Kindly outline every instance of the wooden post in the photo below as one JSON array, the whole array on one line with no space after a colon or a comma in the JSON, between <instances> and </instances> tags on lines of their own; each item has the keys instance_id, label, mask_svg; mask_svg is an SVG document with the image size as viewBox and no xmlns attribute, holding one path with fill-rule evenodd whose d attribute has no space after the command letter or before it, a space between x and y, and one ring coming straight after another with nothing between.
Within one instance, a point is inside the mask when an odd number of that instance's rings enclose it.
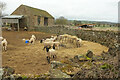
<instances>
[{"instance_id":1,"label":"wooden post","mask_svg":"<svg viewBox=\"0 0 120 80\"><path fill-rule=\"evenodd\" d=\"M18 20L18 32L19 30L19 18Z\"/></svg>"}]
</instances>

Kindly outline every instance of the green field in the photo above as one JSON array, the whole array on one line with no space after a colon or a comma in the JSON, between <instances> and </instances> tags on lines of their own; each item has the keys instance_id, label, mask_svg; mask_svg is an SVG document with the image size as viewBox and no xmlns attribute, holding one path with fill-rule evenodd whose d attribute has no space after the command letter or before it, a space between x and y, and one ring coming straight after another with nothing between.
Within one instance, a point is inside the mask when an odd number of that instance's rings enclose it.
<instances>
[{"instance_id":1,"label":"green field","mask_svg":"<svg viewBox=\"0 0 120 80\"><path fill-rule=\"evenodd\" d=\"M109 30L114 31L118 31L120 28L116 27L94 27L93 30L106 30L104 31Z\"/></svg>"}]
</instances>

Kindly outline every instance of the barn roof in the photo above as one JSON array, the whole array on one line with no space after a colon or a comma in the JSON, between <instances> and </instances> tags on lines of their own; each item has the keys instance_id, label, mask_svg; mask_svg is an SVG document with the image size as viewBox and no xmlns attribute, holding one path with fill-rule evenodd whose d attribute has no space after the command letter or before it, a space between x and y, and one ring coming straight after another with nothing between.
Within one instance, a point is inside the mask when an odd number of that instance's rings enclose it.
<instances>
[{"instance_id":1,"label":"barn roof","mask_svg":"<svg viewBox=\"0 0 120 80\"><path fill-rule=\"evenodd\" d=\"M24 16L22 15L8 15L10 16L5 16L1 18L4 19L4 18L7 19L20 19Z\"/></svg>"},{"instance_id":2,"label":"barn roof","mask_svg":"<svg viewBox=\"0 0 120 80\"><path fill-rule=\"evenodd\" d=\"M23 5L20 5L20 7L24 7L29 9L30 12L34 15L46 17L53 18L55 18L47 12L47 11L35 8L25 5L21 4ZM18 8L19 8L19 7L18 6Z\"/></svg>"}]
</instances>

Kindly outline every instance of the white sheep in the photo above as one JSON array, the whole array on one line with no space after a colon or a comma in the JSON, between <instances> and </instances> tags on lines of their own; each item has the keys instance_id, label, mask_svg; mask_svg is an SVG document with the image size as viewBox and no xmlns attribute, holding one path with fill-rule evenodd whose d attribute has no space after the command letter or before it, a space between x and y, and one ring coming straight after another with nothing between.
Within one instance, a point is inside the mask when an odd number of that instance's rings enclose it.
<instances>
[{"instance_id":1,"label":"white sheep","mask_svg":"<svg viewBox=\"0 0 120 80\"><path fill-rule=\"evenodd\" d=\"M68 38L69 35L67 34L63 34L63 40L66 42Z\"/></svg>"},{"instance_id":2,"label":"white sheep","mask_svg":"<svg viewBox=\"0 0 120 80\"><path fill-rule=\"evenodd\" d=\"M51 39L47 38L44 42L53 42L55 40L53 38L49 38Z\"/></svg>"},{"instance_id":3,"label":"white sheep","mask_svg":"<svg viewBox=\"0 0 120 80\"><path fill-rule=\"evenodd\" d=\"M71 35L67 34L62 34L64 35L59 35L59 40L63 42L67 42L71 40Z\"/></svg>"},{"instance_id":4,"label":"white sheep","mask_svg":"<svg viewBox=\"0 0 120 80\"><path fill-rule=\"evenodd\" d=\"M59 41L63 43L64 41L64 35L59 35L57 38Z\"/></svg>"},{"instance_id":5,"label":"white sheep","mask_svg":"<svg viewBox=\"0 0 120 80\"><path fill-rule=\"evenodd\" d=\"M59 50L60 46L60 42L56 41L57 42L52 42L54 46L58 48Z\"/></svg>"},{"instance_id":6,"label":"white sheep","mask_svg":"<svg viewBox=\"0 0 120 80\"><path fill-rule=\"evenodd\" d=\"M57 51L54 49L49 49L49 52L48 52L51 58L52 56L53 59L57 57L56 53L57 55Z\"/></svg>"},{"instance_id":7,"label":"white sheep","mask_svg":"<svg viewBox=\"0 0 120 80\"><path fill-rule=\"evenodd\" d=\"M50 63L50 61L53 57L53 59L57 57L56 54L57 54L56 50L52 49L49 49L52 47L49 46L44 47L46 48L47 55L46 59L47 58L48 63Z\"/></svg>"},{"instance_id":8,"label":"white sheep","mask_svg":"<svg viewBox=\"0 0 120 80\"><path fill-rule=\"evenodd\" d=\"M77 47L80 47L82 43L82 39L78 38L76 43Z\"/></svg>"},{"instance_id":9,"label":"white sheep","mask_svg":"<svg viewBox=\"0 0 120 80\"><path fill-rule=\"evenodd\" d=\"M31 44L35 44L35 38L31 37L29 41Z\"/></svg>"},{"instance_id":10,"label":"white sheep","mask_svg":"<svg viewBox=\"0 0 120 80\"><path fill-rule=\"evenodd\" d=\"M44 48L48 46L52 47L53 45L53 43L49 41L50 42L45 42L44 40L43 44L44 46L43 50L46 49Z\"/></svg>"},{"instance_id":11,"label":"white sheep","mask_svg":"<svg viewBox=\"0 0 120 80\"><path fill-rule=\"evenodd\" d=\"M31 38L34 38L36 40L35 34L34 36L33 34Z\"/></svg>"},{"instance_id":12,"label":"white sheep","mask_svg":"<svg viewBox=\"0 0 120 80\"><path fill-rule=\"evenodd\" d=\"M8 43L6 39L3 39L3 41L1 43L3 50L5 50L6 52L7 48L7 43Z\"/></svg>"},{"instance_id":13,"label":"white sheep","mask_svg":"<svg viewBox=\"0 0 120 80\"><path fill-rule=\"evenodd\" d=\"M76 42L78 38L75 36L71 36L71 41L72 43L76 43Z\"/></svg>"},{"instance_id":14,"label":"white sheep","mask_svg":"<svg viewBox=\"0 0 120 80\"><path fill-rule=\"evenodd\" d=\"M0 41L3 41L4 38L2 37L0 37Z\"/></svg>"}]
</instances>

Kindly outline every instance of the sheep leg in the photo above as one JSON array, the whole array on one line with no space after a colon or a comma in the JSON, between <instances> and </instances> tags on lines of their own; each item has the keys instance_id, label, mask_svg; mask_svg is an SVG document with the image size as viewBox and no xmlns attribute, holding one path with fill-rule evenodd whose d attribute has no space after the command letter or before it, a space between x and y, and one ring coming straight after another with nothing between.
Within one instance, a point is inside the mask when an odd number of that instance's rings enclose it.
<instances>
[{"instance_id":1,"label":"sheep leg","mask_svg":"<svg viewBox=\"0 0 120 80\"><path fill-rule=\"evenodd\" d=\"M4 47L5 51L7 51L7 47L5 45Z\"/></svg>"},{"instance_id":2,"label":"sheep leg","mask_svg":"<svg viewBox=\"0 0 120 80\"><path fill-rule=\"evenodd\" d=\"M57 57L55 54L54 56L55 60Z\"/></svg>"},{"instance_id":3,"label":"sheep leg","mask_svg":"<svg viewBox=\"0 0 120 80\"><path fill-rule=\"evenodd\" d=\"M45 45L43 49L44 51L45 47Z\"/></svg>"},{"instance_id":4,"label":"sheep leg","mask_svg":"<svg viewBox=\"0 0 120 80\"><path fill-rule=\"evenodd\" d=\"M36 43L35 42L35 40L33 40L32 44Z\"/></svg>"},{"instance_id":5,"label":"sheep leg","mask_svg":"<svg viewBox=\"0 0 120 80\"><path fill-rule=\"evenodd\" d=\"M3 49L4 51L4 47L3 45Z\"/></svg>"},{"instance_id":6,"label":"sheep leg","mask_svg":"<svg viewBox=\"0 0 120 80\"><path fill-rule=\"evenodd\" d=\"M58 49L60 49L60 45L58 45Z\"/></svg>"},{"instance_id":7,"label":"sheep leg","mask_svg":"<svg viewBox=\"0 0 120 80\"><path fill-rule=\"evenodd\" d=\"M50 57L48 55L47 58L48 63L50 63Z\"/></svg>"},{"instance_id":8,"label":"sheep leg","mask_svg":"<svg viewBox=\"0 0 120 80\"><path fill-rule=\"evenodd\" d=\"M52 58L55 59L58 57L54 54L55 55L51 55Z\"/></svg>"}]
</instances>

